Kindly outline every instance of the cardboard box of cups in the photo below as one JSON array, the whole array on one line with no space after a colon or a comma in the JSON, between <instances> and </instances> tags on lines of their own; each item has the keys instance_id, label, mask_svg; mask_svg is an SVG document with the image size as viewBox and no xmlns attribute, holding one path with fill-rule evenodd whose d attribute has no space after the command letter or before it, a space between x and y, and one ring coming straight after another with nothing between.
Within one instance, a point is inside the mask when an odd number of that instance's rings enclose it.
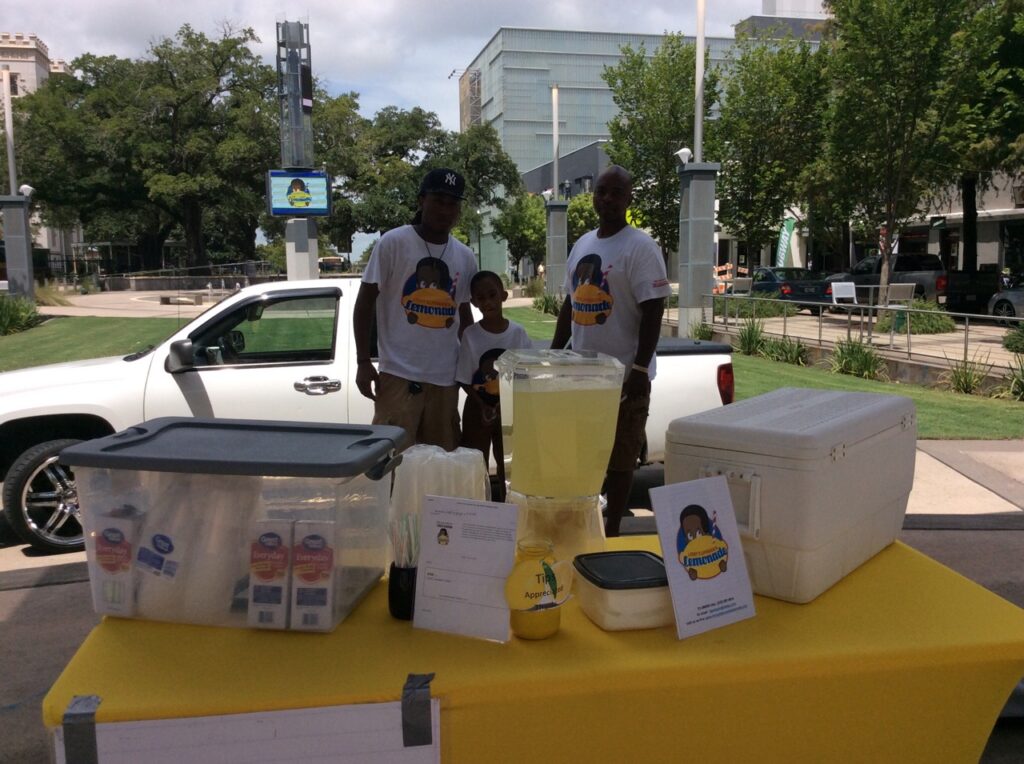
<instances>
[{"instance_id":1,"label":"cardboard box of cups","mask_svg":"<svg viewBox=\"0 0 1024 764\"><path fill-rule=\"evenodd\" d=\"M404 430L395 427L191 418L165 418L148 421L115 434L72 446L61 453L61 461L75 469L94 607L98 614L207 625L319 631L331 631L382 577L388 554L387 520L391 472L401 459L396 454L407 444Z\"/></svg>"}]
</instances>

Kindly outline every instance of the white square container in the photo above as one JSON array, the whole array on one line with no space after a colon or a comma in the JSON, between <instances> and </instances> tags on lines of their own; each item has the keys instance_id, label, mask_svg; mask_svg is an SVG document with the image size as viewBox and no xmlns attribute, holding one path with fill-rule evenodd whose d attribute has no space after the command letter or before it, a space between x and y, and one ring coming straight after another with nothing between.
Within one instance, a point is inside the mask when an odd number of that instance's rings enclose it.
<instances>
[{"instance_id":1,"label":"white square container","mask_svg":"<svg viewBox=\"0 0 1024 764\"><path fill-rule=\"evenodd\" d=\"M585 554L574 557L574 592L579 600L580 606L589 619L602 629L608 631L650 629L674 624L674 614L663 561L658 555L644 551L611 551Z\"/></svg>"},{"instance_id":2,"label":"white square container","mask_svg":"<svg viewBox=\"0 0 1024 764\"><path fill-rule=\"evenodd\" d=\"M916 422L913 401L901 396L783 388L770 393L671 422L666 437L665 482L674 483L722 474L727 478L754 592L797 603L809 602L892 542L900 531L913 479L916 448Z\"/></svg>"},{"instance_id":3,"label":"white square container","mask_svg":"<svg viewBox=\"0 0 1024 764\"><path fill-rule=\"evenodd\" d=\"M77 444L61 453L61 460L75 468L94 604L100 614L207 625L327 631L333 629L382 577L387 557L387 517L391 471L399 459L394 455L408 440L401 428L219 419L166 418L148 421L114 435ZM296 625L292 569L299 528L315 525L331 558L322 588L323 604Z\"/></svg>"}]
</instances>

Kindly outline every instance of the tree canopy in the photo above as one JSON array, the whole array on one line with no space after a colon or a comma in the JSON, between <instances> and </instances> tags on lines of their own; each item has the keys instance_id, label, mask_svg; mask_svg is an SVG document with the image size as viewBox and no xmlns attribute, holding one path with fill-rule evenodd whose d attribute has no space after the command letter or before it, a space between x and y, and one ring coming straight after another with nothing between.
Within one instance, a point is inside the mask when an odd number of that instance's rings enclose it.
<instances>
[{"instance_id":1,"label":"tree canopy","mask_svg":"<svg viewBox=\"0 0 1024 764\"><path fill-rule=\"evenodd\" d=\"M567 209L567 246L569 250L583 234L598 227L599 219L596 211L593 206L593 194L588 192L574 195L569 202Z\"/></svg>"},{"instance_id":2,"label":"tree canopy","mask_svg":"<svg viewBox=\"0 0 1024 764\"><path fill-rule=\"evenodd\" d=\"M525 258L531 261L535 268L544 262L546 251L546 215L544 201L539 195L521 194L505 207L493 221L493 231L496 237L507 242L510 257L515 261Z\"/></svg>"},{"instance_id":3,"label":"tree canopy","mask_svg":"<svg viewBox=\"0 0 1024 764\"><path fill-rule=\"evenodd\" d=\"M52 76L37 92L19 100L18 154L23 178L38 189L36 196L47 222L60 225L81 222L90 240L132 240L138 245L144 268L159 268L164 242L173 235L185 238L188 265L201 266L210 261L255 258L255 236L261 226L271 241L283 235L283 222L266 214L265 173L280 162L276 75L251 49L257 39L252 30L226 28L214 39L184 24L173 37L158 41L138 60L87 54L71 63L73 74ZM443 130L435 113L416 107L407 110L389 105L368 119L359 113L359 96L353 92L330 96L318 88L313 118L315 154L333 180L332 215L320 223L322 236L346 252L356 232L379 232L409 222L414 213L420 178L431 167L450 166L467 176L464 230L479 232L479 207L504 205L504 197L521 193L520 176L492 127L480 125L460 134Z\"/></svg>"},{"instance_id":4,"label":"tree canopy","mask_svg":"<svg viewBox=\"0 0 1024 764\"><path fill-rule=\"evenodd\" d=\"M632 173L634 180L633 215L659 243L665 256L676 248L678 242L679 184L675 154L681 147L693 146L695 47L685 42L681 33L667 34L652 57L642 48L623 47L621 60L616 66L606 67L603 76L621 113L608 124L611 138L607 148L609 158ZM710 116L711 107L718 99L718 75L710 70L705 78L705 117Z\"/></svg>"},{"instance_id":5,"label":"tree canopy","mask_svg":"<svg viewBox=\"0 0 1024 764\"><path fill-rule=\"evenodd\" d=\"M717 190L720 201L719 219L725 228L758 248L771 242L777 235L780 223L786 215L804 218L810 193L804 182L808 171L818 157L824 128L823 114L828 94L824 70L825 49L814 53L808 43L788 40L770 42L752 37L742 37L737 41L724 87L721 114L709 139L709 155L722 164Z\"/></svg>"}]
</instances>

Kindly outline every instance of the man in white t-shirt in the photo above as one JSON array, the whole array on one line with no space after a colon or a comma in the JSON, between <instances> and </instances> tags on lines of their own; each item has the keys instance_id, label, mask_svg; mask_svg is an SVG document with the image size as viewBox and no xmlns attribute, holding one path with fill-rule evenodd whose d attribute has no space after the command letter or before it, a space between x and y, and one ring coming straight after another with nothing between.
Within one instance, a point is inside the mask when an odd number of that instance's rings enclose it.
<instances>
[{"instance_id":1,"label":"man in white t-shirt","mask_svg":"<svg viewBox=\"0 0 1024 764\"><path fill-rule=\"evenodd\" d=\"M353 316L357 368L356 383L361 394L375 401L374 424L391 424L405 428L417 443L435 444L451 451L459 445L458 387L455 378L461 328L471 325L470 280L478 269L474 253L450 234L460 215L465 186L464 177L449 168L429 171L421 183L416 217L412 223L386 232L375 245L360 285ZM374 368L371 358L371 334L376 317L379 370Z\"/></svg>"},{"instance_id":2,"label":"man in white t-shirt","mask_svg":"<svg viewBox=\"0 0 1024 764\"><path fill-rule=\"evenodd\" d=\"M623 167L611 166L598 177L593 194L593 205L599 217L599 228L583 235L573 247L566 266L565 299L558 319L552 348L564 347L571 336L573 349L603 352L620 360L626 369L618 415L615 442L608 466L605 484L607 500L606 535L617 536L633 482L633 474L642 449L650 399L651 380L655 373L655 349L659 338L665 299L671 292L660 247L647 234L628 225L625 214L632 200L632 177Z\"/></svg>"}]
</instances>

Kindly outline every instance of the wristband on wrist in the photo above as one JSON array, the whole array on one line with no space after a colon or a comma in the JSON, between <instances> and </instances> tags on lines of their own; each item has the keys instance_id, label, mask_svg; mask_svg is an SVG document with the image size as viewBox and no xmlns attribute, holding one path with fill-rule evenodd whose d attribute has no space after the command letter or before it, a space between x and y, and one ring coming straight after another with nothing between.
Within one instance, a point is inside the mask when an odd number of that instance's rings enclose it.
<instances>
[{"instance_id":1,"label":"wristband on wrist","mask_svg":"<svg viewBox=\"0 0 1024 764\"><path fill-rule=\"evenodd\" d=\"M649 368L635 363L632 366L632 370L641 372L649 375Z\"/></svg>"}]
</instances>

